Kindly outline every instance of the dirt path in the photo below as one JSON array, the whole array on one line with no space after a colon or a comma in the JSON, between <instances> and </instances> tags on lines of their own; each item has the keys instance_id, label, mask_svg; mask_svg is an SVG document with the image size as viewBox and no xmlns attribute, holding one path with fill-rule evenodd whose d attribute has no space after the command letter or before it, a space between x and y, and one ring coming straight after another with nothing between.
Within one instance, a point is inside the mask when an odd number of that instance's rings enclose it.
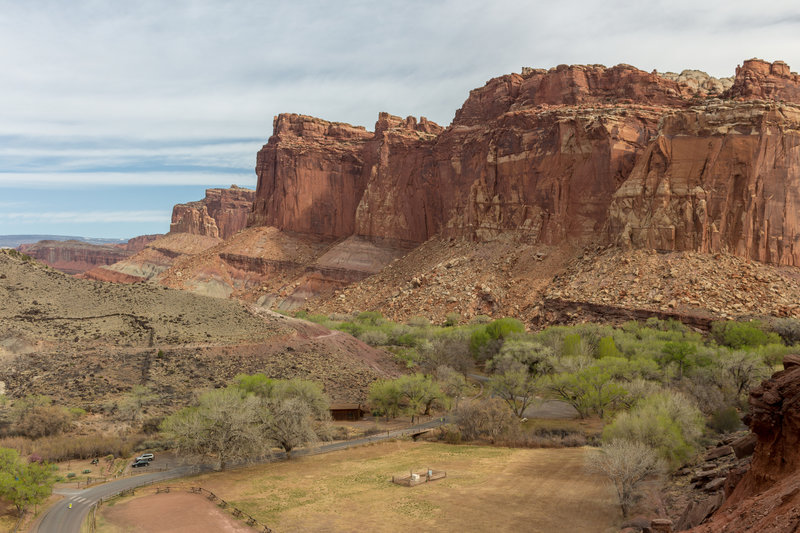
<instances>
[{"instance_id":1,"label":"dirt path","mask_svg":"<svg viewBox=\"0 0 800 533\"><path fill-rule=\"evenodd\" d=\"M111 533L251 533L256 530L237 520L203 496L181 491L144 496L104 508L101 521L98 525L98 532Z\"/></svg>"}]
</instances>

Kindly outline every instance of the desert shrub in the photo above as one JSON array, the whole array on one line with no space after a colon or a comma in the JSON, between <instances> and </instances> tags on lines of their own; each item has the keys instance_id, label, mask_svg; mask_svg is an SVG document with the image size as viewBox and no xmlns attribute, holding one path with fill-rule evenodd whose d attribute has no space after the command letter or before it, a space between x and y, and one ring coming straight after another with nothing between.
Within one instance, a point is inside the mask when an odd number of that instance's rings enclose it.
<instances>
[{"instance_id":1,"label":"desert shrub","mask_svg":"<svg viewBox=\"0 0 800 533\"><path fill-rule=\"evenodd\" d=\"M416 316L409 319L407 323L409 326L417 328L426 328L431 325L430 320L424 317Z\"/></svg>"},{"instance_id":2,"label":"desert shrub","mask_svg":"<svg viewBox=\"0 0 800 533\"><path fill-rule=\"evenodd\" d=\"M710 427L719 433L726 433L738 430L742 425L742 424L738 410L733 406L729 406L717 410L713 413L709 422Z\"/></svg>"},{"instance_id":3,"label":"desert shrub","mask_svg":"<svg viewBox=\"0 0 800 533\"><path fill-rule=\"evenodd\" d=\"M388 342L388 336L385 332L378 330L366 330L360 334L359 339L368 344L372 346L377 346L386 345Z\"/></svg>"},{"instance_id":4,"label":"desert shrub","mask_svg":"<svg viewBox=\"0 0 800 533\"><path fill-rule=\"evenodd\" d=\"M455 312L447 313L444 324L443 323L444 327L450 327L457 326L461 320L461 315Z\"/></svg>"},{"instance_id":5,"label":"desert shrub","mask_svg":"<svg viewBox=\"0 0 800 533\"><path fill-rule=\"evenodd\" d=\"M58 435L32 439L21 437L12 437L0 439L0 447L4 447L16 449L23 455L37 454L46 461L53 462L75 459L86 459L111 454L118 456L129 456L137 444L142 441L143 437L139 435L123 436L107 436L97 435L79 436Z\"/></svg>"},{"instance_id":6,"label":"desert shrub","mask_svg":"<svg viewBox=\"0 0 800 533\"><path fill-rule=\"evenodd\" d=\"M296 318L302 319L306 319L308 316L308 312L305 310L299 310L295 312L293 316Z\"/></svg>"},{"instance_id":7,"label":"desert shrub","mask_svg":"<svg viewBox=\"0 0 800 533\"><path fill-rule=\"evenodd\" d=\"M493 443L502 438L506 439L511 438L518 427L517 419L507 404L496 398L463 402L454 412L455 423L464 439L469 440L486 439Z\"/></svg>"},{"instance_id":8,"label":"desert shrub","mask_svg":"<svg viewBox=\"0 0 800 533\"><path fill-rule=\"evenodd\" d=\"M328 317L330 321L337 322L343 322L352 320L352 315L344 313L331 313Z\"/></svg>"},{"instance_id":9,"label":"desert shrub","mask_svg":"<svg viewBox=\"0 0 800 533\"><path fill-rule=\"evenodd\" d=\"M762 345L781 342L780 336L776 333L765 331L765 326L759 321L742 322L728 321L720 321L712 323L711 335L718 344L723 345L736 350L744 348L761 346Z\"/></svg>"},{"instance_id":10,"label":"desert shrub","mask_svg":"<svg viewBox=\"0 0 800 533\"><path fill-rule=\"evenodd\" d=\"M52 405L49 398L33 396L16 401L12 411L12 422L11 429L14 433L32 438L54 435L61 433L70 428L73 417L68 410L60 406Z\"/></svg>"},{"instance_id":11,"label":"desert shrub","mask_svg":"<svg viewBox=\"0 0 800 533\"><path fill-rule=\"evenodd\" d=\"M439 440L441 440L449 444L455 445L462 443L462 435L460 430L457 425L451 424L446 424L440 428L438 435Z\"/></svg>"},{"instance_id":12,"label":"desert shrub","mask_svg":"<svg viewBox=\"0 0 800 533\"><path fill-rule=\"evenodd\" d=\"M363 325L352 322L343 322L335 327L335 329L345 332L355 337L359 337L360 335L365 329Z\"/></svg>"},{"instance_id":13,"label":"desert shrub","mask_svg":"<svg viewBox=\"0 0 800 533\"><path fill-rule=\"evenodd\" d=\"M775 318L769 324L772 331L778 334L786 345L792 345L800 343L800 320L793 318Z\"/></svg>"},{"instance_id":14,"label":"desert shrub","mask_svg":"<svg viewBox=\"0 0 800 533\"><path fill-rule=\"evenodd\" d=\"M311 314L306 317L306 320L316 323L321 324L326 324L330 321L326 315L320 314Z\"/></svg>"},{"instance_id":15,"label":"desert shrub","mask_svg":"<svg viewBox=\"0 0 800 533\"><path fill-rule=\"evenodd\" d=\"M368 325L375 326L379 326L385 321L381 313L374 311L366 311L358 314L356 318L357 321Z\"/></svg>"},{"instance_id":16,"label":"desert shrub","mask_svg":"<svg viewBox=\"0 0 800 533\"><path fill-rule=\"evenodd\" d=\"M565 356L576 356L582 354L582 346L581 348L582 340L580 334L574 333L565 336L563 340L562 349L561 353Z\"/></svg>"},{"instance_id":17,"label":"desert shrub","mask_svg":"<svg viewBox=\"0 0 800 533\"><path fill-rule=\"evenodd\" d=\"M158 432L161 424L163 420L163 416L152 416L145 419L144 420L141 427L142 431L147 434L154 434Z\"/></svg>"},{"instance_id":18,"label":"desert shrub","mask_svg":"<svg viewBox=\"0 0 800 533\"><path fill-rule=\"evenodd\" d=\"M470 322L471 324L480 325L484 325L489 323L492 321L491 317L490 317L486 315L477 315L471 319Z\"/></svg>"}]
</instances>

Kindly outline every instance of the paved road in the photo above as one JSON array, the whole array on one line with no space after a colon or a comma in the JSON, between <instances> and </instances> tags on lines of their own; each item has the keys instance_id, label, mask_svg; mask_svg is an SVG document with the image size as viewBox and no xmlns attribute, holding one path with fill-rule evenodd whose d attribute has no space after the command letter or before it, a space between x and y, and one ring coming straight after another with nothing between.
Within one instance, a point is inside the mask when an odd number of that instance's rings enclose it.
<instances>
[{"instance_id":1,"label":"paved road","mask_svg":"<svg viewBox=\"0 0 800 533\"><path fill-rule=\"evenodd\" d=\"M210 466L181 466L169 470L139 475L114 481L82 490L71 490L65 489L58 492L66 497L48 509L42 517L35 531L39 533L79 533L82 524L91 506L101 499L111 496L121 491L164 480L182 477L204 470L211 470ZM293 457L313 455L328 453L383 440L416 434L443 425L447 420L447 416L406 428L385 432L358 439L327 444L311 448L301 448L292 452ZM286 454L281 452L275 454L263 463L274 462L286 459ZM68 508L71 502L73 508Z\"/></svg>"},{"instance_id":2,"label":"paved road","mask_svg":"<svg viewBox=\"0 0 800 533\"><path fill-rule=\"evenodd\" d=\"M169 470L134 476L99 485L82 490L64 490L60 491L65 497L49 509L42 517L35 531L42 533L53 533L70 532L79 533L83 521L91 506L101 499L112 495L120 491L137 487L152 482L185 476L197 471L197 467L191 466L182 466ZM68 508L71 503L73 508Z\"/></svg>"}]
</instances>

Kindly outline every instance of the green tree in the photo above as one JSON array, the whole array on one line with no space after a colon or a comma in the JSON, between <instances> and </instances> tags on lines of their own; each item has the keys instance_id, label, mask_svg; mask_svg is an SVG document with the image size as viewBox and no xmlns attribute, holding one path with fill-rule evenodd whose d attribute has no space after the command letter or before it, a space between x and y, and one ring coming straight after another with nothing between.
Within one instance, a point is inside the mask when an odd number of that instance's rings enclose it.
<instances>
[{"instance_id":1,"label":"green tree","mask_svg":"<svg viewBox=\"0 0 800 533\"><path fill-rule=\"evenodd\" d=\"M490 378L488 383L489 387L494 394L505 402L517 417L523 417L524 411L534 399L538 388L538 384L536 376L532 375L523 368L505 370L502 374L495 374Z\"/></svg>"},{"instance_id":2,"label":"green tree","mask_svg":"<svg viewBox=\"0 0 800 533\"><path fill-rule=\"evenodd\" d=\"M401 399L404 405L412 417L412 424L414 421L414 416L423 414L428 415L434 403L443 399L443 394L438 384L428 376L424 376L420 374L400 376L396 381L401 395Z\"/></svg>"},{"instance_id":3,"label":"green tree","mask_svg":"<svg viewBox=\"0 0 800 533\"><path fill-rule=\"evenodd\" d=\"M604 416L605 410L624 398L626 394L626 389L612 379L612 373L607 369L599 365L594 365L574 373L565 373L554 376L550 382L549 389L556 397L568 403L574 407L582 419L594 412L600 416Z\"/></svg>"},{"instance_id":4,"label":"green tree","mask_svg":"<svg viewBox=\"0 0 800 533\"><path fill-rule=\"evenodd\" d=\"M626 440L642 443L658 451L661 456L673 465L678 465L692 456L697 449L704 425L704 418L692 401L680 393L669 391L655 394L640 401L629 411L619 413L612 422L603 429L603 441Z\"/></svg>"},{"instance_id":5,"label":"green tree","mask_svg":"<svg viewBox=\"0 0 800 533\"><path fill-rule=\"evenodd\" d=\"M616 345L612 336L606 336L599 339L597 349L597 358L602 359L608 357L618 357L621 355Z\"/></svg>"},{"instance_id":6,"label":"green tree","mask_svg":"<svg viewBox=\"0 0 800 533\"><path fill-rule=\"evenodd\" d=\"M675 364L678 369L678 379L682 379L685 372L692 364L692 356L697 353L697 346L684 341L676 342L669 341L665 343L662 349L662 353L661 362L664 367L670 364Z\"/></svg>"},{"instance_id":7,"label":"green tree","mask_svg":"<svg viewBox=\"0 0 800 533\"><path fill-rule=\"evenodd\" d=\"M435 377L439 384L443 393L452 400L455 407L457 408L460 400L469 389L469 385L466 380L463 374L452 368L445 365L441 365L436 370Z\"/></svg>"},{"instance_id":8,"label":"green tree","mask_svg":"<svg viewBox=\"0 0 800 533\"><path fill-rule=\"evenodd\" d=\"M36 505L46 500L52 492L52 487L55 481L54 472L54 467L48 463L30 462L21 459L16 449L0 448L0 497L14 503L20 517L30 505Z\"/></svg>"},{"instance_id":9,"label":"green tree","mask_svg":"<svg viewBox=\"0 0 800 533\"><path fill-rule=\"evenodd\" d=\"M371 384L368 395L368 404L379 413L386 416L387 421L391 418L396 418L400 413L402 402L402 392L396 380L379 380Z\"/></svg>"}]
</instances>

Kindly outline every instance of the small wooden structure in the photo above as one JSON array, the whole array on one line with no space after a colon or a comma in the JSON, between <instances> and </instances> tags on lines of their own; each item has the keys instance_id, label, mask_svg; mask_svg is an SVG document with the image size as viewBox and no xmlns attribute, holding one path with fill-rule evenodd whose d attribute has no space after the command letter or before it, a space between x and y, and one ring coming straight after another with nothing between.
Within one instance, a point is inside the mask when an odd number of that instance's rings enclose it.
<instances>
[{"instance_id":1,"label":"small wooden structure","mask_svg":"<svg viewBox=\"0 0 800 533\"><path fill-rule=\"evenodd\" d=\"M331 419L339 421L354 421L361 420L365 414L370 412L360 404L346 403L339 403L337 404L331 404L330 409Z\"/></svg>"},{"instance_id":2,"label":"small wooden structure","mask_svg":"<svg viewBox=\"0 0 800 533\"><path fill-rule=\"evenodd\" d=\"M429 468L429 469L419 472L410 471L408 475L396 476L392 476L392 483L410 487L436 480L446 478L446 471L437 471Z\"/></svg>"}]
</instances>

